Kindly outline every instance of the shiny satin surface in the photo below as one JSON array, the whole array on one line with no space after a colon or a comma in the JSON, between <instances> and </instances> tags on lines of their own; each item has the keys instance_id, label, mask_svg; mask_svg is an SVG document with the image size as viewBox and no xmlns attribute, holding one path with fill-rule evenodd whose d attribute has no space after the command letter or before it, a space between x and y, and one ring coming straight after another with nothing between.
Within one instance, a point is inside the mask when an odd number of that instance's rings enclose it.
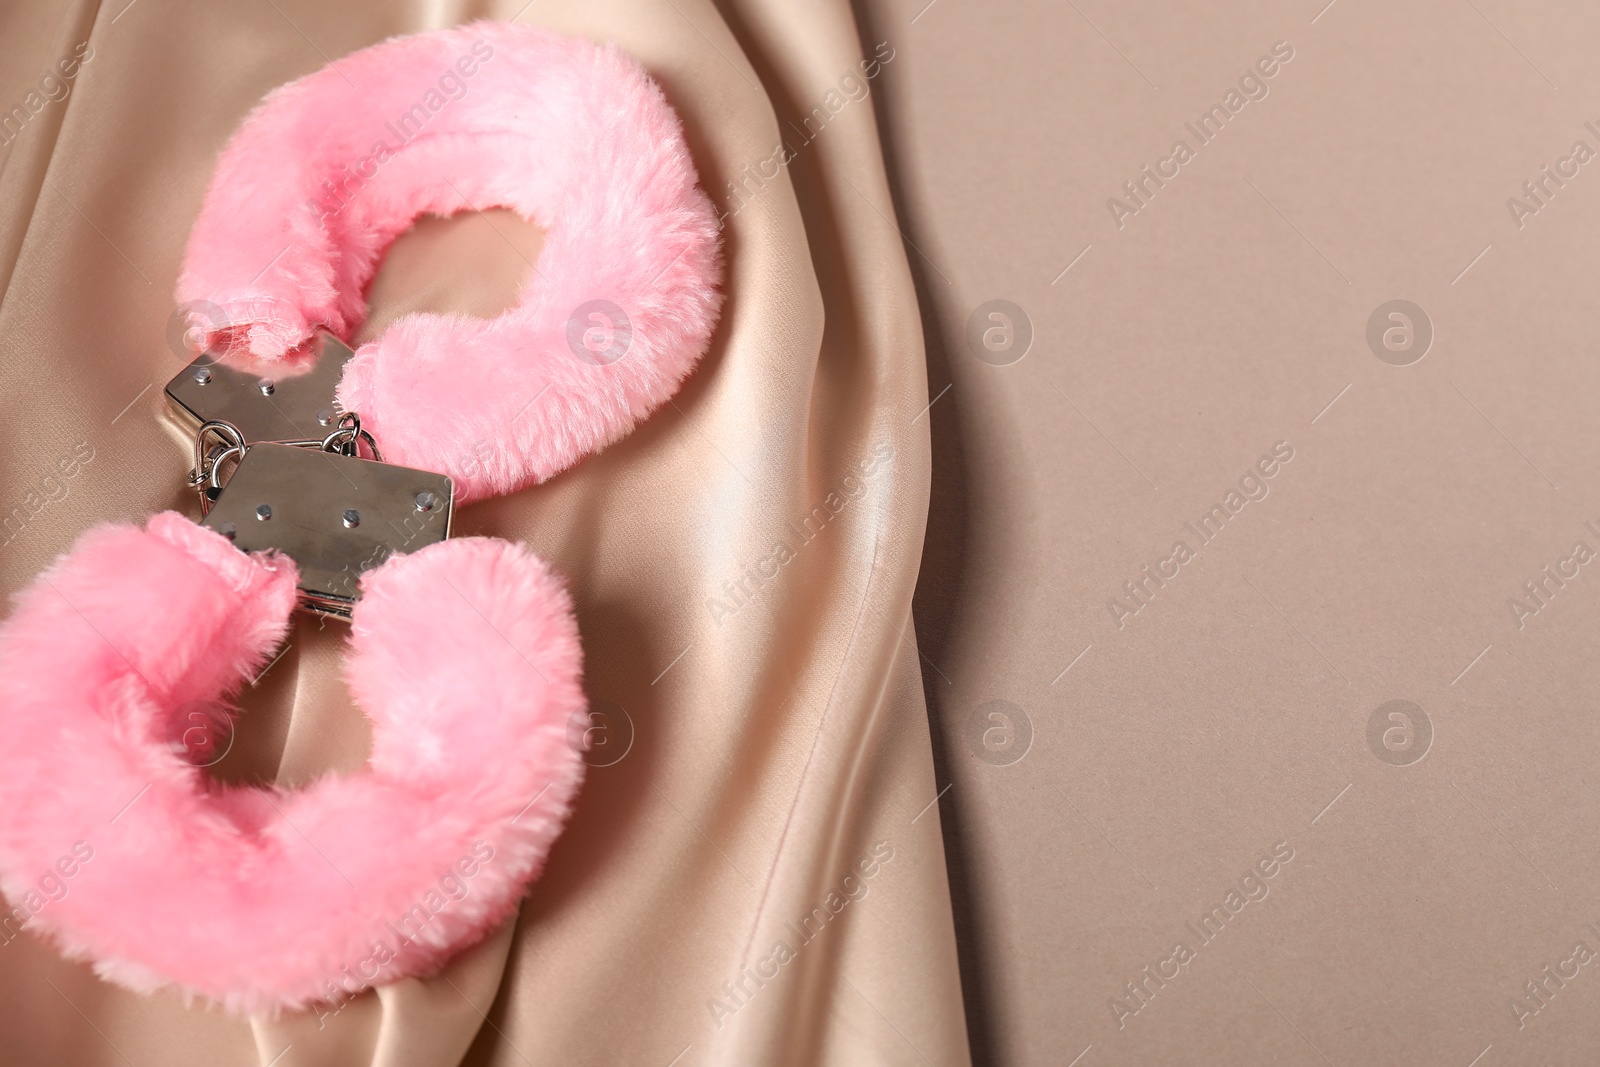
<instances>
[{"instance_id":1,"label":"shiny satin surface","mask_svg":"<svg viewBox=\"0 0 1600 1067\"><path fill-rule=\"evenodd\" d=\"M0 501L26 519L5 530L0 581L17 590L91 524L195 506L182 484L188 453L161 420L160 386L183 365L167 342L173 276L217 149L264 91L382 38L484 17L513 18L623 44L659 80L684 119L704 184L727 212L728 302L712 349L682 392L630 437L542 487L461 510L456 531L524 540L565 572L575 599L599 733L575 815L515 922L457 957L439 976L389 985L332 1010L242 1021L164 993L143 997L109 985L28 933L0 946L0 1062L8 1064L318 1065L579 1064L966 1064L968 1052L925 703L910 619L929 491L928 399L916 299L883 168L872 106L849 86L863 82L863 45L846 4L624 0L594 4L211 4L19 4L0 13L0 101L19 101L83 41L90 46L63 99L47 101L0 153L0 398ZM283 656L239 697L245 713L216 778L291 787L363 765L370 738L340 679L340 624L300 622ZM539 231L513 216L465 208L455 219L425 221L397 242L373 286L366 336L409 309L497 312L538 255ZM811 131L786 167L771 162L786 124ZM93 459L61 467L83 442Z\"/></svg>"}]
</instances>

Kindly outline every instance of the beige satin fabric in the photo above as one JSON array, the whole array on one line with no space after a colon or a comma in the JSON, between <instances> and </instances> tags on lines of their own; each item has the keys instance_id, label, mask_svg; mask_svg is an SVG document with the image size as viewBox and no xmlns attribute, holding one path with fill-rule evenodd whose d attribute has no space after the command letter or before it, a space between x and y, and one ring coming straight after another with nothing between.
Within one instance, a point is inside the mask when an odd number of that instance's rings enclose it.
<instances>
[{"instance_id":1,"label":"beige satin fabric","mask_svg":"<svg viewBox=\"0 0 1600 1067\"><path fill-rule=\"evenodd\" d=\"M928 495L927 395L915 298L883 171L861 49L848 6L653 0L602 3L330 5L293 0L227 5L122 0L0 14L0 101L21 100L45 70L86 40L93 48L64 97L33 114L0 161L1 504L28 516L0 551L3 587L15 591L90 524L194 507L182 486L187 454L160 421L160 386L182 366L164 338L182 246L220 145L265 90L384 37L493 15L620 42L657 77L684 118L705 186L729 214L727 305L712 351L678 396L628 439L540 488L460 511L457 531L525 540L567 574L583 632L588 695L608 717L601 750L626 755L590 770L573 819L515 922L459 956L439 976L391 985L333 1010L243 1021L169 994L142 997L103 983L29 934L0 947L0 1061L9 1064L315 1065L580 1064L963 1064L968 1058L926 714L909 619ZM367 728L340 681L340 626L302 622L283 657L240 699L246 712L219 778L293 786L364 763ZM373 287L373 328L417 307L491 314L510 299L540 244L537 230L501 213L467 213L402 237ZM86 440L95 457L72 479L41 488L59 457ZM786 167L769 162L784 136L798 151Z\"/></svg>"}]
</instances>

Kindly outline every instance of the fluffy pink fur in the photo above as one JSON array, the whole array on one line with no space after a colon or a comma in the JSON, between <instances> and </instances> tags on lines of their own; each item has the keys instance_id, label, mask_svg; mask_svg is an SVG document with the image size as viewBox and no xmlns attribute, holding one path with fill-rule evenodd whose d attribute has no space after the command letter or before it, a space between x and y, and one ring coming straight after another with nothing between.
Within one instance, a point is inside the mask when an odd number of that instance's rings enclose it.
<instances>
[{"instance_id":1,"label":"fluffy pink fur","mask_svg":"<svg viewBox=\"0 0 1600 1067\"><path fill-rule=\"evenodd\" d=\"M580 649L567 595L545 564L521 546L482 538L451 540L390 560L366 576L354 619L347 673L353 694L373 722L371 767L358 775L325 777L301 792L219 787L172 751L164 724L174 708L232 690L267 661L283 638L295 597L296 569L286 558L242 553L221 537L170 511L153 517L145 529L116 524L95 528L17 598L15 612L0 630L0 889L73 957L92 959L100 975L140 991L171 984L240 1011L270 1010L343 997L367 985L425 972L506 919L541 864L580 783L583 762L566 737L569 715L583 707ZM40 893L40 882L80 840L92 851L55 901Z\"/></svg>"},{"instance_id":2,"label":"fluffy pink fur","mask_svg":"<svg viewBox=\"0 0 1600 1067\"><path fill-rule=\"evenodd\" d=\"M423 212L443 215L497 206L512 209L546 230L545 245L515 305L493 321L435 314L408 314L358 351L337 392L341 406L359 413L389 461L451 475L464 502L540 482L623 435L673 393L707 346L720 307L718 223L710 201L699 188L680 122L656 84L619 49L515 24L479 22L383 42L272 92L245 122L224 150L191 236L178 286L178 300L217 306L195 323L230 361L255 366L291 363L318 325L347 338L365 315L364 292L389 244ZM625 355L606 366L577 357L567 339L577 309L599 299L622 308L632 333ZM607 322L579 316L577 330Z\"/></svg>"}]
</instances>

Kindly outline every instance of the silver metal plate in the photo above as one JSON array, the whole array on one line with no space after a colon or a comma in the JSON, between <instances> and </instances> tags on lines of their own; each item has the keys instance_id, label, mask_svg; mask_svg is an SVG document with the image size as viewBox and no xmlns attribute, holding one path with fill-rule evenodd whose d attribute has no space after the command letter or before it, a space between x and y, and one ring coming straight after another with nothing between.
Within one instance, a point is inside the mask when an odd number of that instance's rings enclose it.
<instances>
[{"instance_id":1,"label":"silver metal plate","mask_svg":"<svg viewBox=\"0 0 1600 1067\"><path fill-rule=\"evenodd\" d=\"M201 524L227 536L243 551L278 550L295 561L300 570L300 607L325 615L348 618L359 593L359 577L397 552L412 552L447 538L451 526L453 486L446 476L334 453L273 443L251 444Z\"/></svg>"},{"instance_id":2,"label":"silver metal plate","mask_svg":"<svg viewBox=\"0 0 1600 1067\"><path fill-rule=\"evenodd\" d=\"M203 354L168 383L165 390L169 406L187 434L192 435L203 422L222 418L239 428L247 442L281 442L324 438L336 425L338 414L333 397L352 350L327 330L318 330L312 342L315 363L309 371L294 377L266 378L224 365L210 352Z\"/></svg>"}]
</instances>

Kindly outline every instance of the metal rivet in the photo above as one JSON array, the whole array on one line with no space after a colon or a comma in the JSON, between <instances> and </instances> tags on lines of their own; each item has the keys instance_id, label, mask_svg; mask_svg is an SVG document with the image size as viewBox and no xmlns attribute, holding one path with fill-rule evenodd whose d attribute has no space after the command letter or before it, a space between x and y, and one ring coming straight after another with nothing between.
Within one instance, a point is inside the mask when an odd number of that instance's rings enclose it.
<instances>
[{"instance_id":1,"label":"metal rivet","mask_svg":"<svg viewBox=\"0 0 1600 1067\"><path fill-rule=\"evenodd\" d=\"M324 427L332 425L334 418L333 412L329 409L323 409L318 412L316 416L318 424Z\"/></svg>"},{"instance_id":2,"label":"metal rivet","mask_svg":"<svg viewBox=\"0 0 1600 1067\"><path fill-rule=\"evenodd\" d=\"M420 512L427 512L433 509L436 503L436 496L430 491L425 490L416 494L415 499L415 508Z\"/></svg>"},{"instance_id":3,"label":"metal rivet","mask_svg":"<svg viewBox=\"0 0 1600 1067\"><path fill-rule=\"evenodd\" d=\"M358 510L352 508L344 511L342 517L343 525L348 528L352 528L356 527L360 524L361 518Z\"/></svg>"},{"instance_id":4,"label":"metal rivet","mask_svg":"<svg viewBox=\"0 0 1600 1067\"><path fill-rule=\"evenodd\" d=\"M263 396L271 396L275 390L275 385L270 379L262 379L259 383L258 387Z\"/></svg>"},{"instance_id":5,"label":"metal rivet","mask_svg":"<svg viewBox=\"0 0 1600 1067\"><path fill-rule=\"evenodd\" d=\"M270 505L264 503L257 506L255 510L256 518L260 521L265 521L270 519L272 515L272 509Z\"/></svg>"},{"instance_id":6,"label":"metal rivet","mask_svg":"<svg viewBox=\"0 0 1600 1067\"><path fill-rule=\"evenodd\" d=\"M217 527L217 531L223 536L231 541L235 539L237 532L235 524L231 522L223 522Z\"/></svg>"},{"instance_id":7,"label":"metal rivet","mask_svg":"<svg viewBox=\"0 0 1600 1067\"><path fill-rule=\"evenodd\" d=\"M205 367L200 367L195 370L193 376L195 382L202 386L210 383L212 379L212 374L209 368Z\"/></svg>"}]
</instances>

